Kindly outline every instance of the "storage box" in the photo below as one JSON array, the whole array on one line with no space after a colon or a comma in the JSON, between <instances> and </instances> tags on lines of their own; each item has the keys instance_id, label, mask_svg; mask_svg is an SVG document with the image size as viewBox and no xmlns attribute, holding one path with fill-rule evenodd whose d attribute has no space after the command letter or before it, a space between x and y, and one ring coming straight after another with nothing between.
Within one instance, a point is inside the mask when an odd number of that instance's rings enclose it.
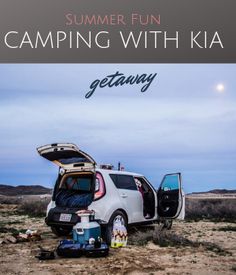
<instances>
[{"instance_id":1,"label":"storage box","mask_svg":"<svg viewBox=\"0 0 236 275\"><path fill-rule=\"evenodd\" d=\"M101 232L100 225L96 222L91 222L87 223L77 223L73 228L73 238L74 242L77 242L81 244L85 244L88 243L90 238L94 238L96 241L101 236Z\"/></svg>"}]
</instances>

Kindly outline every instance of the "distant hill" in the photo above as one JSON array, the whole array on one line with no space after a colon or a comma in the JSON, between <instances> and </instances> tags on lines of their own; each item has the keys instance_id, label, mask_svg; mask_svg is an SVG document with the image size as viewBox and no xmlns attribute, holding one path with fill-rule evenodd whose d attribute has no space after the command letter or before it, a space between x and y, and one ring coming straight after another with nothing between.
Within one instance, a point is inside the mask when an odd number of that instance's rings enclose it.
<instances>
[{"instance_id":1,"label":"distant hill","mask_svg":"<svg viewBox=\"0 0 236 275\"><path fill-rule=\"evenodd\" d=\"M236 197L236 190L220 189L214 189L204 192L193 192L186 195L189 197Z\"/></svg>"},{"instance_id":2,"label":"distant hill","mask_svg":"<svg viewBox=\"0 0 236 275\"><path fill-rule=\"evenodd\" d=\"M15 187L13 186L0 184L0 195L11 196L30 195L35 195L50 194L52 191L52 189L48 188L38 185L30 185L28 186L24 185L20 185Z\"/></svg>"},{"instance_id":3,"label":"distant hill","mask_svg":"<svg viewBox=\"0 0 236 275\"><path fill-rule=\"evenodd\" d=\"M193 192L189 194L209 194L207 193L215 194L236 194L236 190L219 189L218 189L214 189L209 191L203 192Z\"/></svg>"},{"instance_id":4,"label":"distant hill","mask_svg":"<svg viewBox=\"0 0 236 275\"><path fill-rule=\"evenodd\" d=\"M38 185L26 185L12 186L8 185L0 184L0 195L11 196L30 195L35 195L50 194L52 193L52 189ZM187 194L188 196L201 195L214 195L212 194L219 195L228 195L232 194L232 195L236 194L236 190L218 189L213 189L215 190L211 190L203 192L194 192Z\"/></svg>"}]
</instances>

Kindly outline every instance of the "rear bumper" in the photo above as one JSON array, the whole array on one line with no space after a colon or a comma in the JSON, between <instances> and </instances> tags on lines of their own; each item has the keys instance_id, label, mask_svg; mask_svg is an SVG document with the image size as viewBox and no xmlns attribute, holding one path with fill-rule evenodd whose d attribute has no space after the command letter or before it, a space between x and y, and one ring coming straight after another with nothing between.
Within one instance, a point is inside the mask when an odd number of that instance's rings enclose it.
<instances>
[{"instance_id":1,"label":"rear bumper","mask_svg":"<svg viewBox=\"0 0 236 275\"><path fill-rule=\"evenodd\" d=\"M48 217L45 218L45 223L49 226L58 226L67 228L71 228L77 223L72 223L57 221L53 221L48 219Z\"/></svg>"},{"instance_id":2,"label":"rear bumper","mask_svg":"<svg viewBox=\"0 0 236 275\"><path fill-rule=\"evenodd\" d=\"M76 223L80 222L80 216L79 218L77 214L74 214L80 209L76 208L77 209L71 208L56 207L51 209L50 209L46 218L45 219L45 223L49 226L57 226L55 225L66 227L73 227ZM66 222L60 221L60 216L62 213L65 214L71 214L71 218L69 222Z\"/></svg>"},{"instance_id":3,"label":"rear bumper","mask_svg":"<svg viewBox=\"0 0 236 275\"><path fill-rule=\"evenodd\" d=\"M49 210L48 215L45 219L45 223L49 226L57 226L71 228L77 223L81 221L80 217L76 214L75 214L78 210L82 210L77 208L76 209L72 208L70 208L56 207ZM70 222L64 222L60 221L60 216L62 213L65 214L72 214ZM106 222L104 221L91 218L91 221L96 221L100 224L106 224Z\"/></svg>"}]
</instances>

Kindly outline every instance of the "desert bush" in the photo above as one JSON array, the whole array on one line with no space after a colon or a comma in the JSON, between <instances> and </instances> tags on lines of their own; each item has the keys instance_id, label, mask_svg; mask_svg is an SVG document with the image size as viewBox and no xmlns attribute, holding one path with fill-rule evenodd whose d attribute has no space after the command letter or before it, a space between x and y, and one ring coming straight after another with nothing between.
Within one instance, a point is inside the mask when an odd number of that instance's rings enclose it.
<instances>
[{"instance_id":1,"label":"desert bush","mask_svg":"<svg viewBox=\"0 0 236 275\"><path fill-rule=\"evenodd\" d=\"M22 200L22 198L21 197L17 197L9 196L0 195L0 204L19 204Z\"/></svg>"},{"instance_id":2,"label":"desert bush","mask_svg":"<svg viewBox=\"0 0 236 275\"><path fill-rule=\"evenodd\" d=\"M236 226L229 226L231 225L223 227L222 227L217 230L219 231L223 231L224 232L231 231L235 231L236 233Z\"/></svg>"},{"instance_id":3,"label":"desert bush","mask_svg":"<svg viewBox=\"0 0 236 275\"><path fill-rule=\"evenodd\" d=\"M236 199L226 199L222 198L216 199L190 198L186 198L186 214L185 219L189 220L212 219L218 221L236 221Z\"/></svg>"},{"instance_id":4,"label":"desert bush","mask_svg":"<svg viewBox=\"0 0 236 275\"><path fill-rule=\"evenodd\" d=\"M145 245L150 241L161 246L161 247L172 246L185 246L191 244L191 241L181 236L177 235L171 231L165 229L161 226L158 226L152 229L149 228L135 232L136 233L129 232L129 244L140 245Z\"/></svg>"},{"instance_id":5,"label":"desert bush","mask_svg":"<svg viewBox=\"0 0 236 275\"><path fill-rule=\"evenodd\" d=\"M31 200L26 200L21 203L18 209L18 213L21 214L28 215L34 217L40 217L45 216L48 203L49 203L49 199L41 199L37 200L29 199Z\"/></svg>"},{"instance_id":6,"label":"desert bush","mask_svg":"<svg viewBox=\"0 0 236 275\"><path fill-rule=\"evenodd\" d=\"M154 228L145 227L144 225L144 227L140 227L138 231L136 228L129 229L129 238L128 240L129 244L141 246L145 245L154 238L153 237Z\"/></svg>"},{"instance_id":7,"label":"desert bush","mask_svg":"<svg viewBox=\"0 0 236 275\"><path fill-rule=\"evenodd\" d=\"M193 242L186 238L182 236L176 234L171 231L164 230L160 227L158 227L154 230L153 235L153 243L156 244L160 245L161 247L172 246L185 246L192 245L193 247Z\"/></svg>"},{"instance_id":8,"label":"desert bush","mask_svg":"<svg viewBox=\"0 0 236 275\"><path fill-rule=\"evenodd\" d=\"M18 229L11 227L1 227L0 225L0 233L4 233L11 234L14 236L16 236L20 233L25 233L27 229Z\"/></svg>"},{"instance_id":9,"label":"desert bush","mask_svg":"<svg viewBox=\"0 0 236 275\"><path fill-rule=\"evenodd\" d=\"M232 253L222 248L218 245L214 243L208 242L195 242L197 247L201 246L205 248L206 250L211 251L221 256L224 256L228 255L232 256Z\"/></svg>"},{"instance_id":10,"label":"desert bush","mask_svg":"<svg viewBox=\"0 0 236 275\"><path fill-rule=\"evenodd\" d=\"M182 236L176 234L172 231L167 230L160 226L158 227L157 227L153 230L142 231L138 231L130 235L128 240L130 245L145 245L149 242L151 241L155 244L160 246L161 247L175 247L177 248L185 246L198 248L200 246L209 251L211 251L217 254L222 255L230 254L231 256L231 253L223 249L219 246L213 243L209 242L202 242L189 240L189 239Z\"/></svg>"},{"instance_id":11,"label":"desert bush","mask_svg":"<svg viewBox=\"0 0 236 275\"><path fill-rule=\"evenodd\" d=\"M233 265L231 269L232 271L236 272L236 265Z\"/></svg>"}]
</instances>

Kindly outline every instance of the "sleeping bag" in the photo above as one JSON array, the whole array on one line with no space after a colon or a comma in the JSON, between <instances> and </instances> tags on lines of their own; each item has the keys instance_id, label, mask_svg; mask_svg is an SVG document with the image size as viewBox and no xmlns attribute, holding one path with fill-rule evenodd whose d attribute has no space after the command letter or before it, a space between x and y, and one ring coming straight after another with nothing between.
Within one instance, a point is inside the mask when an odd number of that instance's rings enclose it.
<instances>
[{"instance_id":1,"label":"sleeping bag","mask_svg":"<svg viewBox=\"0 0 236 275\"><path fill-rule=\"evenodd\" d=\"M73 190L69 190L61 189L56 196L56 200L55 201L57 206L66 207L76 208L77 207L85 207L89 206L92 202L93 201L93 197L92 193L85 193L79 194L78 191Z\"/></svg>"}]
</instances>

